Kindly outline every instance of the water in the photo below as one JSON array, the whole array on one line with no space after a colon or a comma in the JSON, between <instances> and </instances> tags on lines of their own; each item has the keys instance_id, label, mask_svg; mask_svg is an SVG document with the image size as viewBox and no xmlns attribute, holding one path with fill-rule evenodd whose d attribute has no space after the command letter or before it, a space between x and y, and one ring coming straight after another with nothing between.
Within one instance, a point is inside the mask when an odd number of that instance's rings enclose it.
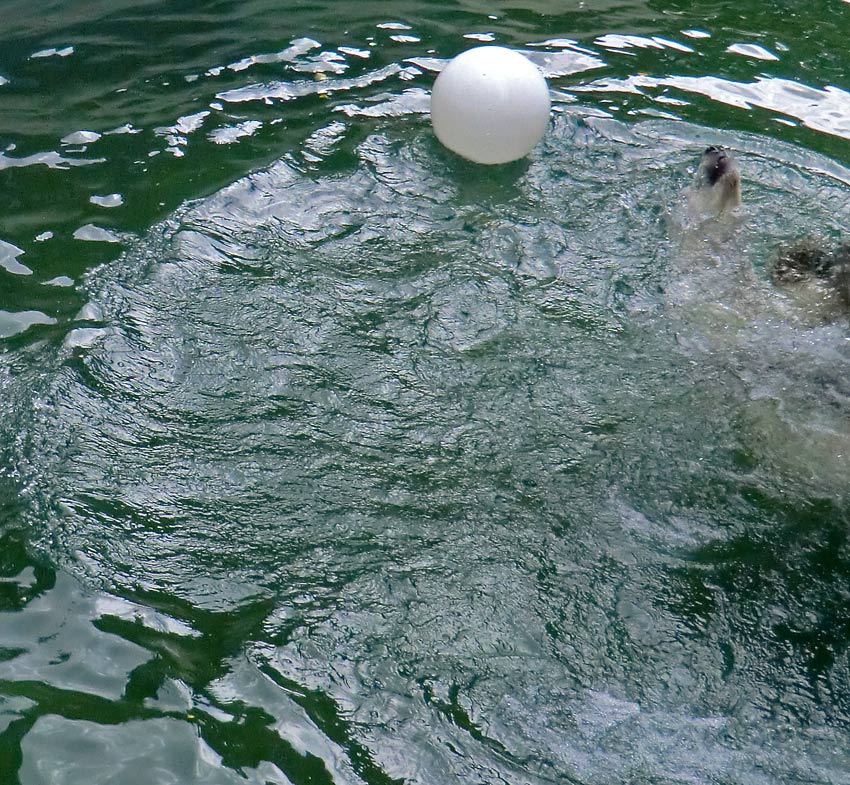
<instances>
[{"instance_id":1,"label":"water","mask_svg":"<svg viewBox=\"0 0 850 785\"><path fill-rule=\"evenodd\" d=\"M838 0L807 5L588 2L555 14L547 4L437 4L105 3L8 3L0 51L0 176L5 208L0 219L0 413L0 784L93 783L850 783L850 670L848 505L850 361L846 319L826 319L826 305L774 287L765 269L778 242L813 233L834 241L848 223L850 100L844 38L850 7ZM493 169L466 164L439 147L427 126L428 89L445 57L490 39L528 51L548 74L556 109L548 136L527 161ZM745 205L733 222L683 222L681 199L702 149L713 142L730 147L742 171Z\"/></svg>"}]
</instances>

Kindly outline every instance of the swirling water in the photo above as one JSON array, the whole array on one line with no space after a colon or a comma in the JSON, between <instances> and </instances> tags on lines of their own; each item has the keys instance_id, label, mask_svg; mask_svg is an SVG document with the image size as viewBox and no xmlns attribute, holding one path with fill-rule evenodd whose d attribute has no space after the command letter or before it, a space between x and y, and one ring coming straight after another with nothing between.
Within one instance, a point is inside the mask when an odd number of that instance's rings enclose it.
<instances>
[{"instance_id":1,"label":"swirling water","mask_svg":"<svg viewBox=\"0 0 850 785\"><path fill-rule=\"evenodd\" d=\"M2 439L0 542L0 783L57 783L850 783L850 557L847 483L850 441L848 322L771 285L764 269L777 242L808 233L836 239L848 223L850 100L843 30L850 8L837 0L800 8L736 3L588 2L559 14L543 4L395 4L56 3L11 3L0 50L0 170L6 206L0 219ZM490 39L526 50L548 74L555 107L551 131L527 161L490 169L464 163L439 147L427 126L428 90L445 57ZM682 227L680 201L701 148L718 141L732 149L743 173L745 205L733 221Z\"/></svg>"}]
</instances>

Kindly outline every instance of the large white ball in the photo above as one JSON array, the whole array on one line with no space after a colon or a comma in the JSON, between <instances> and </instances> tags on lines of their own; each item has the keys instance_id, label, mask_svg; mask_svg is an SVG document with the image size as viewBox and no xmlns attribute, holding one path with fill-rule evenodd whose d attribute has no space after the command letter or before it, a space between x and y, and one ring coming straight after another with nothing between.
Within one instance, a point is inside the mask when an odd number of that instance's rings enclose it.
<instances>
[{"instance_id":1,"label":"large white ball","mask_svg":"<svg viewBox=\"0 0 850 785\"><path fill-rule=\"evenodd\" d=\"M548 85L538 68L522 54L504 47L484 46L467 50L451 60L439 75L433 87L431 99L431 120L436 137L450 150L477 163L497 164L516 160L528 154L545 133L550 118L550 99Z\"/></svg>"}]
</instances>

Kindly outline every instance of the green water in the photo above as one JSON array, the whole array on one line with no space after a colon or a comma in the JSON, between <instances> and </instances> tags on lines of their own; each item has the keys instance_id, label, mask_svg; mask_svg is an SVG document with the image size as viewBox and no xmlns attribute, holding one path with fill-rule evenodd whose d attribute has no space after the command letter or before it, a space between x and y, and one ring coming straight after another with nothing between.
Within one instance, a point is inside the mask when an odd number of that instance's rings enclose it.
<instances>
[{"instance_id":1,"label":"green water","mask_svg":"<svg viewBox=\"0 0 850 785\"><path fill-rule=\"evenodd\" d=\"M850 345L847 322L774 287L764 269L777 242L812 233L834 241L850 223L849 4L589 2L559 8L543 3L28 2L5 0L0 57L0 785L291 783L447 785L451 783L850 783ZM482 169L441 150L427 125L428 92L444 59L487 40L523 49L546 71L553 93L553 125L527 161ZM693 226L683 219L682 197L702 148L724 143L740 163L745 204L733 221Z\"/></svg>"}]
</instances>

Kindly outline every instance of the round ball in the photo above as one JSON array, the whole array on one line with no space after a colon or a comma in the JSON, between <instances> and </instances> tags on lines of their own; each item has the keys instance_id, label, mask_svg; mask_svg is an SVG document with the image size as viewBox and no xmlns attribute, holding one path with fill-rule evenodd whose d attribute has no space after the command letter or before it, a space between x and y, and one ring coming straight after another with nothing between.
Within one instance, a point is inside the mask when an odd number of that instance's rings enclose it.
<instances>
[{"instance_id":1,"label":"round ball","mask_svg":"<svg viewBox=\"0 0 850 785\"><path fill-rule=\"evenodd\" d=\"M516 160L528 154L545 133L550 118L550 101L548 85L538 68L522 54L504 47L484 46L467 50L451 60L439 75L433 87L431 99L431 120L435 134L441 143L454 152L477 163L498 164Z\"/></svg>"}]
</instances>

